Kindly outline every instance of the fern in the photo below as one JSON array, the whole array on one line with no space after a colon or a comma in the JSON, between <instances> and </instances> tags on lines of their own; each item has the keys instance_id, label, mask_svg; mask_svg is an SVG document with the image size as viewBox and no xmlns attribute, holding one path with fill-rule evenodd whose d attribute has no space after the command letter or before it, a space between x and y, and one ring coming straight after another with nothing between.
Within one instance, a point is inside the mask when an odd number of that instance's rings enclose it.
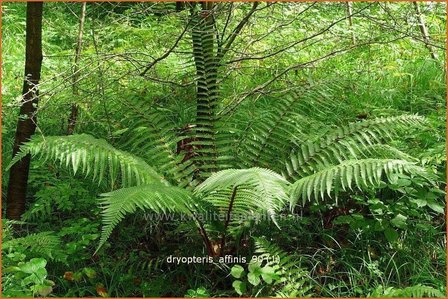
<instances>
[{"instance_id":1,"label":"fern","mask_svg":"<svg viewBox=\"0 0 448 299\"><path fill-rule=\"evenodd\" d=\"M198 148L197 155L192 158L199 171L199 175L205 178L217 170L217 161L218 155L216 141L216 108L218 104L218 86L217 82L219 59L216 54L215 43L215 31L213 11L213 3L201 3L193 7L191 19L193 25L192 30L193 54L196 71L197 93L197 101L196 105L197 109L196 125L191 133L196 140L190 143Z\"/></svg>"},{"instance_id":2,"label":"fern","mask_svg":"<svg viewBox=\"0 0 448 299\"><path fill-rule=\"evenodd\" d=\"M427 175L424 169L415 165L414 163L402 160L384 159L365 159L361 160L350 160L343 162L338 165L326 168L314 174L298 180L291 187L291 206L295 205L300 197L304 203L312 198L316 200L323 199L327 194L330 198L332 192L336 193L336 199L340 190L347 191L355 186L360 190L370 187L374 187L380 184L384 173L388 179L392 173L405 173L418 174L423 176Z\"/></svg>"},{"instance_id":3,"label":"fern","mask_svg":"<svg viewBox=\"0 0 448 299\"><path fill-rule=\"evenodd\" d=\"M365 148L365 150L361 154L362 158L374 158L395 159L399 159L408 161L412 162L416 162L420 161L416 158L394 147L387 144L374 144Z\"/></svg>"},{"instance_id":4,"label":"fern","mask_svg":"<svg viewBox=\"0 0 448 299\"><path fill-rule=\"evenodd\" d=\"M111 192L102 194L101 204L103 209L102 215L103 221L103 227L100 242L97 251L107 240L118 223L128 214L135 213L137 209L146 210L150 210L160 214L172 212L182 213L191 215L195 202L190 192L186 190L176 187L153 183L153 184L119 189Z\"/></svg>"},{"instance_id":5,"label":"fern","mask_svg":"<svg viewBox=\"0 0 448 299\"><path fill-rule=\"evenodd\" d=\"M18 247L22 247L24 251L27 251L34 255L47 257L51 259L59 260L60 261L64 260L65 256L61 250L61 243L60 239L51 232L39 232L41 233L32 234L22 237L13 239L3 242L2 246L2 250L7 251L17 249Z\"/></svg>"},{"instance_id":6,"label":"fern","mask_svg":"<svg viewBox=\"0 0 448 299\"><path fill-rule=\"evenodd\" d=\"M241 110L241 116L237 113L225 121L230 122L229 129L236 131L235 138L235 144L236 154L241 164L247 167L256 166L270 168L280 172L283 168L279 162L283 162L286 158L286 154L306 140L310 129L317 130L324 126L317 116L321 114L329 113L336 107L341 106L341 102L334 100L333 95L337 93L337 87L321 81L318 86L314 84L288 91L289 94L281 93L253 101L250 110L252 114L248 117L247 110ZM313 118L307 116L313 114ZM238 130L234 128L243 128Z\"/></svg>"},{"instance_id":7,"label":"fern","mask_svg":"<svg viewBox=\"0 0 448 299\"><path fill-rule=\"evenodd\" d=\"M393 297L410 298L420 298L429 297L446 298L445 294L438 290L430 286L421 285L420 283L416 285L403 288L399 288L389 287L385 288L382 286L377 287L368 297L385 297L389 298Z\"/></svg>"},{"instance_id":8,"label":"fern","mask_svg":"<svg viewBox=\"0 0 448 299\"><path fill-rule=\"evenodd\" d=\"M272 267L276 270L276 274L280 276L280 281L278 282L281 286L276 293L276 297L291 298L302 297L306 297L310 295L309 293L312 288L307 271L300 266L300 258L295 254L291 254L284 251L278 246L267 241L267 240L260 238L256 238L255 241L256 253L260 254L260 258L263 258L268 261L266 265Z\"/></svg>"},{"instance_id":9,"label":"fern","mask_svg":"<svg viewBox=\"0 0 448 299\"><path fill-rule=\"evenodd\" d=\"M107 175L113 188L119 179L122 186L131 186L165 181L157 172L142 159L120 150L116 149L102 139L98 139L86 134L80 135L45 137L35 136L28 142L21 146L20 151L11 162L8 168L29 154L45 161L49 159L60 164L72 169L75 175L79 171L85 174L85 176L92 175L100 184Z\"/></svg>"},{"instance_id":10,"label":"fern","mask_svg":"<svg viewBox=\"0 0 448 299\"><path fill-rule=\"evenodd\" d=\"M250 207L258 206L258 211L263 211L268 213L276 225L275 216L288 200L287 189L286 189L288 182L280 175L268 169L256 168L248 169L230 169L221 171L214 174L195 189L195 193L199 197L204 197L222 210L228 209L231 189L236 187L235 207L238 212L242 214L240 208L244 209L247 204L246 215L254 212ZM227 193L217 193L221 190L227 190Z\"/></svg>"},{"instance_id":11,"label":"fern","mask_svg":"<svg viewBox=\"0 0 448 299\"><path fill-rule=\"evenodd\" d=\"M314 142L308 142L302 145L299 149L292 152L289 159L285 165L286 170L284 174L287 178L291 178L295 180L299 178L313 173L318 170L343 161L349 159L357 158L361 157L367 153L372 145L380 143L386 138L391 138L393 133L399 130L424 123L424 118L414 115L404 115L391 117L380 118L354 123L344 126L339 127Z\"/></svg>"},{"instance_id":12,"label":"fern","mask_svg":"<svg viewBox=\"0 0 448 299\"><path fill-rule=\"evenodd\" d=\"M292 207L300 197L304 202L314 197L315 200L322 199L333 192L337 194L341 189L345 191L354 185L360 189L379 184L384 172L387 177L394 172L404 172L424 175L424 169L404 160L380 159L349 160L335 166L330 166L316 173L301 179L290 185L285 178L271 170L259 168L239 169L228 169L214 174L195 188L193 194L182 188L170 186L152 168L139 158L114 148L103 140L96 139L88 135L74 135L62 137L34 138L22 146L20 153L14 159L12 164L28 154L58 161L63 165L73 169L74 173L79 169L87 175L91 174L101 182L107 171L112 184L119 178L123 186L133 186L104 194L102 199L104 224L100 247L108 239L113 229L127 214L134 213L137 209L150 210L158 213L177 212L191 214L198 211L198 207L208 202L222 214L230 213L234 216L257 217L266 212L277 226L275 217L289 199ZM229 208L232 188L237 188L231 212ZM242 221L230 221L231 226L237 227Z\"/></svg>"},{"instance_id":13,"label":"fern","mask_svg":"<svg viewBox=\"0 0 448 299\"><path fill-rule=\"evenodd\" d=\"M116 143L118 147L139 156L165 176L169 181L183 187L192 187L197 183L191 180L195 169L191 160L184 161L185 153L176 153L178 143L185 137L179 136L179 129L175 129L177 124L169 119L164 110L159 108L156 103L148 103L144 101L136 101L132 99L128 99L122 102L116 107L117 113L122 119L120 123L124 128L115 133L119 138ZM127 107L123 116L123 105Z\"/></svg>"}]
</instances>

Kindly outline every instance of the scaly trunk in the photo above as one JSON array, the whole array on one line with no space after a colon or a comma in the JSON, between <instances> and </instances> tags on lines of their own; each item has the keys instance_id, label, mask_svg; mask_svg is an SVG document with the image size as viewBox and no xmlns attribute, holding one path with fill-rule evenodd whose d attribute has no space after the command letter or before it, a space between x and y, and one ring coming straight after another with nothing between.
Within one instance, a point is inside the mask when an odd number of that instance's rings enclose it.
<instances>
[{"instance_id":1,"label":"scaly trunk","mask_svg":"<svg viewBox=\"0 0 448 299\"><path fill-rule=\"evenodd\" d=\"M42 20L43 2L27 2L26 25L26 47L25 70L25 76L22 93L23 95L19 118L15 135L13 151L13 156L19 151L20 147L24 142L28 141L35 131L37 122L36 116L38 100L38 86L40 78L42 59ZM30 156L28 155L11 167L8 188L6 206L6 218L18 220L25 210L26 194L30 162Z\"/></svg>"}]
</instances>

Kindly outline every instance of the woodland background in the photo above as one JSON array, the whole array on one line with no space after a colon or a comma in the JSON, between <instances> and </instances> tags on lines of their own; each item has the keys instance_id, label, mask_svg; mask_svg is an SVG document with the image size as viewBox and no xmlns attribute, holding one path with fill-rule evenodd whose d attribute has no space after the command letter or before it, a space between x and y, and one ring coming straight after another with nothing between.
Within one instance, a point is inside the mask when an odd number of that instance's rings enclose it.
<instances>
[{"instance_id":1,"label":"woodland background","mask_svg":"<svg viewBox=\"0 0 448 299\"><path fill-rule=\"evenodd\" d=\"M2 293L7 297L42 296L71 297L227 297L231 296L328 297L444 297L446 280L445 187L446 160L445 143L445 80L446 4L440 2L374 3L354 2L326 3L131 3L109 2L28 4L2 2ZM280 257L269 262L241 264L166 264L167 256L222 256L227 255ZM197 220L200 214L221 216L220 221ZM183 221L178 215L187 215L191 221Z\"/></svg>"}]
</instances>

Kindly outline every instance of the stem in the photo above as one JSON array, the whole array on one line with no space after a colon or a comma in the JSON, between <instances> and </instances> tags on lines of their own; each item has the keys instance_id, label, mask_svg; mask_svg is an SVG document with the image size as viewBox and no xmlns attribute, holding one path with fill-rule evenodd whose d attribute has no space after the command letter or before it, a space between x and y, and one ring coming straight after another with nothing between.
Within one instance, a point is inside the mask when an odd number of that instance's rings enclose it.
<instances>
[{"instance_id":1,"label":"stem","mask_svg":"<svg viewBox=\"0 0 448 299\"><path fill-rule=\"evenodd\" d=\"M221 237L220 255L223 256L225 243L226 241L226 234L227 228L230 222L231 210L232 212L234 202L236 195L237 190L237 186L236 185L233 189L233 191L230 199L228 211L227 212L225 221L224 226L224 230L222 238Z\"/></svg>"},{"instance_id":2,"label":"stem","mask_svg":"<svg viewBox=\"0 0 448 299\"><path fill-rule=\"evenodd\" d=\"M83 35L84 26L86 13L86 2L82 2L81 12L79 26L78 36L76 48L75 53L74 68L72 92L75 102L72 104L71 109L67 131L67 135L73 134L77 120L78 116L79 108L76 102L79 95L78 80L79 82L79 61L82 49Z\"/></svg>"}]
</instances>

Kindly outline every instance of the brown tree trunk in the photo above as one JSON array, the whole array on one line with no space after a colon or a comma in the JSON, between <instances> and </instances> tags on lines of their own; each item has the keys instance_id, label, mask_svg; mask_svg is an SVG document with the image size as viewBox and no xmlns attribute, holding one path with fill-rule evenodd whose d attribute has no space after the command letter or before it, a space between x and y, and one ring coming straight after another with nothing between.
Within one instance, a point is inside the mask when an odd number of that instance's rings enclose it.
<instances>
[{"instance_id":1,"label":"brown tree trunk","mask_svg":"<svg viewBox=\"0 0 448 299\"><path fill-rule=\"evenodd\" d=\"M79 26L77 43L75 51L74 68L72 87L72 91L75 102L71 105L71 113L68 121L67 134L69 135L73 134L75 127L77 121L79 108L76 102L79 95L78 81L79 79L79 60L82 48L83 34L84 25L86 12L86 2L82 2L81 12Z\"/></svg>"},{"instance_id":2,"label":"brown tree trunk","mask_svg":"<svg viewBox=\"0 0 448 299\"><path fill-rule=\"evenodd\" d=\"M19 118L15 135L13 151L13 156L19 151L21 144L27 141L34 133L36 128L37 120L36 116L38 100L38 85L40 78L42 59L42 20L43 2L27 2L26 25L26 47L25 70L25 76L22 93L23 95ZM25 209L27 184L30 162L30 156L28 155L11 167L8 188L6 206L6 218L19 220Z\"/></svg>"}]
</instances>

